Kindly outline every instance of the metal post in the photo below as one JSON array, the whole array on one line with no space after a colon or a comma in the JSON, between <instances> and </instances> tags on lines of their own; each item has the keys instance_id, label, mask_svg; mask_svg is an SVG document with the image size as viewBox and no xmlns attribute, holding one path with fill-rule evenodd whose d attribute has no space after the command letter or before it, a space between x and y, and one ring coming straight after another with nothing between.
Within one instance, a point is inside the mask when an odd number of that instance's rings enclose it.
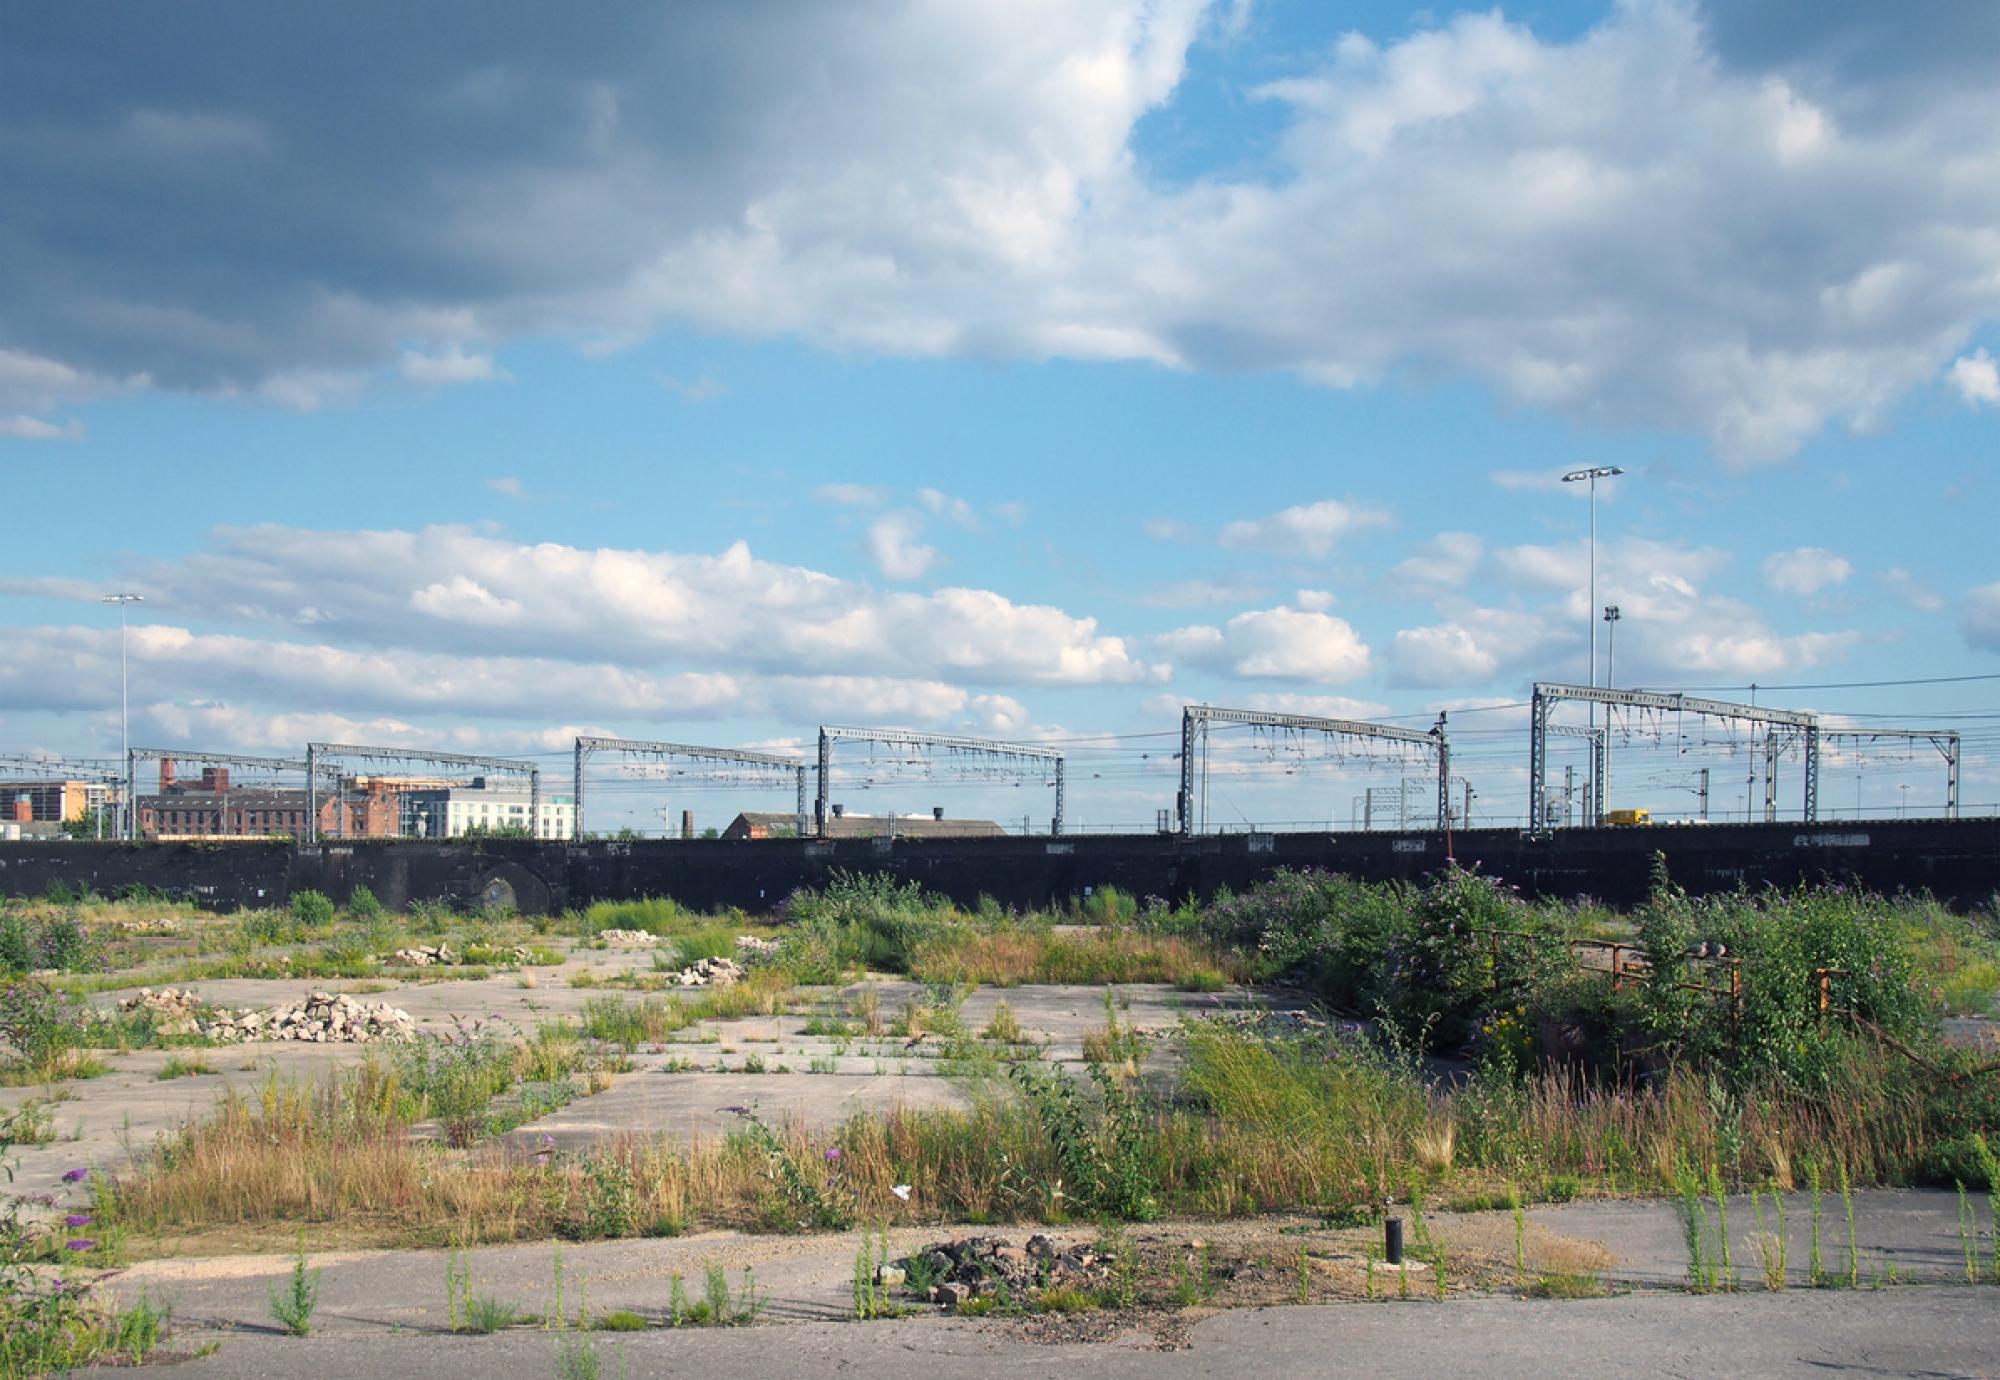
<instances>
[{"instance_id":1,"label":"metal post","mask_svg":"<svg viewBox=\"0 0 2000 1380\"><path fill-rule=\"evenodd\" d=\"M118 819L118 832L128 841L135 841L137 837L136 802L136 755L128 746L126 753L126 770L125 793Z\"/></svg>"},{"instance_id":2,"label":"metal post","mask_svg":"<svg viewBox=\"0 0 2000 1380\"><path fill-rule=\"evenodd\" d=\"M1777 764L1779 749L1775 732L1767 732L1764 750L1764 819L1767 824L1777 820Z\"/></svg>"},{"instance_id":3,"label":"metal post","mask_svg":"<svg viewBox=\"0 0 2000 1380\"><path fill-rule=\"evenodd\" d=\"M1704 822L1708 822L1709 815L1710 769L1705 767L1700 769L1699 777L1700 785L1698 794L1699 800L1699 818Z\"/></svg>"},{"instance_id":4,"label":"metal post","mask_svg":"<svg viewBox=\"0 0 2000 1380\"><path fill-rule=\"evenodd\" d=\"M807 837L809 818L808 789L808 769L803 765L796 767L796 787L795 832L801 838Z\"/></svg>"},{"instance_id":5,"label":"metal post","mask_svg":"<svg viewBox=\"0 0 2000 1380\"><path fill-rule=\"evenodd\" d=\"M1179 830L1182 837L1191 837L1193 830L1192 811L1194 717L1190 709L1184 706L1180 758L1180 782L1177 799Z\"/></svg>"},{"instance_id":6,"label":"metal post","mask_svg":"<svg viewBox=\"0 0 2000 1380\"><path fill-rule=\"evenodd\" d=\"M1372 786L1364 789L1363 831L1373 831L1373 797L1374 789Z\"/></svg>"},{"instance_id":7,"label":"metal post","mask_svg":"<svg viewBox=\"0 0 2000 1380\"><path fill-rule=\"evenodd\" d=\"M1565 828L1574 824L1574 773L1573 764L1565 764L1564 813L1563 817Z\"/></svg>"},{"instance_id":8,"label":"metal post","mask_svg":"<svg viewBox=\"0 0 2000 1380\"><path fill-rule=\"evenodd\" d=\"M1446 733L1446 711L1440 711L1436 725L1432 731L1436 738L1438 762L1438 827L1441 832L1449 832L1451 813L1450 807L1449 748Z\"/></svg>"},{"instance_id":9,"label":"metal post","mask_svg":"<svg viewBox=\"0 0 2000 1380\"><path fill-rule=\"evenodd\" d=\"M531 838L540 839L542 835L540 815L541 791L541 774L538 767L530 772L529 834Z\"/></svg>"},{"instance_id":10,"label":"metal post","mask_svg":"<svg viewBox=\"0 0 2000 1380\"><path fill-rule=\"evenodd\" d=\"M1607 743L1608 729L1593 731L1592 738L1593 758L1591 801L1591 820L1594 827L1604 827L1606 810L1606 798L1604 788L1607 769Z\"/></svg>"},{"instance_id":11,"label":"metal post","mask_svg":"<svg viewBox=\"0 0 2000 1380\"><path fill-rule=\"evenodd\" d=\"M1052 825L1052 835L1060 837L1064 832L1065 784L1065 765L1062 758L1056 759L1054 776L1055 804Z\"/></svg>"},{"instance_id":12,"label":"metal post","mask_svg":"<svg viewBox=\"0 0 2000 1380\"><path fill-rule=\"evenodd\" d=\"M1943 748L1947 765L1946 817L1953 820L1959 817L1960 772L1961 758L1961 738L1956 732L1945 735Z\"/></svg>"},{"instance_id":13,"label":"metal post","mask_svg":"<svg viewBox=\"0 0 2000 1380\"><path fill-rule=\"evenodd\" d=\"M583 740L580 736L574 743L573 776L573 836L581 840L585 831L584 818L585 796L585 768L587 749Z\"/></svg>"},{"instance_id":14,"label":"metal post","mask_svg":"<svg viewBox=\"0 0 2000 1380\"><path fill-rule=\"evenodd\" d=\"M319 838L318 807L318 782L319 778L315 745L308 742L306 754L306 768L308 803L305 826L305 838L308 843L317 843Z\"/></svg>"},{"instance_id":15,"label":"metal post","mask_svg":"<svg viewBox=\"0 0 2000 1380\"><path fill-rule=\"evenodd\" d=\"M1546 786L1546 742L1550 707L1539 685L1535 686L1531 702L1530 747L1529 818L1528 824L1531 833L1546 828L1546 809L1544 801Z\"/></svg>"},{"instance_id":16,"label":"metal post","mask_svg":"<svg viewBox=\"0 0 2000 1380\"><path fill-rule=\"evenodd\" d=\"M1816 724L1805 729L1803 754L1804 760L1803 809L1805 822L1816 822L1819 817L1820 731Z\"/></svg>"},{"instance_id":17,"label":"metal post","mask_svg":"<svg viewBox=\"0 0 2000 1380\"><path fill-rule=\"evenodd\" d=\"M825 728L821 726L818 743L817 782L817 797L815 807L815 835L823 839L827 834L828 793L830 784L831 756L831 740Z\"/></svg>"}]
</instances>

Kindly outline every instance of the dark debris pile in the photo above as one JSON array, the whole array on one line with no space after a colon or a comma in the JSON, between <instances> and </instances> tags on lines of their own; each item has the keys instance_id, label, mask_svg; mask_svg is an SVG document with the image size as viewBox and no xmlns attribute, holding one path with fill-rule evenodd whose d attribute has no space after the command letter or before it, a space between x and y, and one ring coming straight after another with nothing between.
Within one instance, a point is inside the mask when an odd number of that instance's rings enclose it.
<instances>
[{"instance_id":1,"label":"dark debris pile","mask_svg":"<svg viewBox=\"0 0 2000 1380\"><path fill-rule=\"evenodd\" d=\"M1024 1302L1047 1289L1099 1290L1111 1282L1115 1257L1085 1244L1065 1245L1039 1233L1018 1247L1005 1237L970 1236L939 1243L885 1266L881 1283L912 1285L934 1278L925 1297L952 1312L973 1299L988 1298L1006 1302Z\"/></svg>"}]
</instances>

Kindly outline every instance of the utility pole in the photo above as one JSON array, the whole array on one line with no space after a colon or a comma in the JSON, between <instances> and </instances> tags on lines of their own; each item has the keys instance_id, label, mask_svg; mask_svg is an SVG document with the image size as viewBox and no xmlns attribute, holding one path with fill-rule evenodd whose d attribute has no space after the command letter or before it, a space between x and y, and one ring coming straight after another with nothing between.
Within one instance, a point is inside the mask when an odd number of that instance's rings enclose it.
<instances>
[{"instance_id":1,"label":"utility pole","mask_svg":"<svg viewBox=\"0 0 2000 1380\"><path fill-rule=\"evenodd\" d=\"M1590 688L1596 688L1595 628L1597 618L1589 611L1596 607L1595 585L1596 485L1599 479L1608 479L1625 473L1620 466L1591 466L1567 472L1561 477L1564 483L1587 482L1589 490L1589 545L1588 566L1587 625L1589 636L1588 667ZM1603 794L1601 785L1593 781L1594 803L1601 815ZM1595 702L1589 708L1589 727L1595 728Z\"/></svg>"},{"instance_id":2,"label":"utility pole","mask_svg":"<svg viewBox=\"0 0 2000 1380\"><path fill-rule=\"evenodd\" d=\"M1616 687L1615 668L1615 626L1622 616L1618 605L1605 605L1602 616L1607 628L1606 683L1608 687ZM1611 783L1611 764L1613 707L1606 705L1606 732L1602 756L1603 760L1604 781L1601 788L1603 798L1608 802Z\"/></svg>"},{"instance_id":3,"label":"utility pole","mask_svg":"<svg viewBox=\"0 0 2000 1380\"><path fill-rule=\"evenodd\" d=\"M101 597L100 602L118 605L120 615L121 719L121 753L129 757L130 750L129 719L129 688L127 650L127 606L144 600L142 595L129 592L120 592ZM121 835L128 839L134 837L135 812L128 781L127 797L121 804Z\"/></svg>"},{"instance_id":4,"label":"utility pole","mask_svg":"<svg viewBox=\"0 0 2000 1380\"><path fill-rule=\"evenodd\" d=\"M1700 769L1699 776L1700 783L1698 792L1699 804L1699 817L1703 823L1709 820L1709 803L1710 769L1705 767Z\"/></svg>"}]
</instances>

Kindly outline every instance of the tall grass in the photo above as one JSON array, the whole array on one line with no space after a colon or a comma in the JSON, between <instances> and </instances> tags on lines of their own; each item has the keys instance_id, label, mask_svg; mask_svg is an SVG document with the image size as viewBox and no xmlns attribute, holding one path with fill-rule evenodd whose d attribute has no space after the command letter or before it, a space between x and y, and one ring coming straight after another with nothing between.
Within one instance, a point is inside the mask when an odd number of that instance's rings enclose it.
<instances>
[{"instance_id":1,"label":"tall grass","mask_svg":"<svg viewBox=\"0 0 2000 1380\"><path fill-rule=\"evenodd\" d=\"M921 943L909 965L910 975L923 981L1008 986L1029 983L1094 985L1136 983L1207 983L1210 975L1219 972L1238 981L1245 971L1241 957L1218 951L1203 941L1109 928L1079 935L1054 933L1044 926L1012 925L987 930L960 928L937 934Z\"/></svg>"}]
</instances>

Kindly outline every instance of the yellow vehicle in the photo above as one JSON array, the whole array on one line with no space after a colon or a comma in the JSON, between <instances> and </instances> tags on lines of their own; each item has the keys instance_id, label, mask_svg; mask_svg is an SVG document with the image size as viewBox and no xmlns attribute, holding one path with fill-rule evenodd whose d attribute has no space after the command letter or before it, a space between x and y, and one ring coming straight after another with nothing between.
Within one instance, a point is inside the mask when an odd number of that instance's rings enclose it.
<instances>
[{"instance_id":1,"label":"yellow vehicle","mask_svg":"<svg viewBox=\"0 0 2000 1380\"><path fill-rule=\"evenodd\" d=\"M1617 827L1645 826L1650 824L1650 811L1642 807L1609 810L1604 818L1607 825Z\"/></svg>"}]
</instances>

